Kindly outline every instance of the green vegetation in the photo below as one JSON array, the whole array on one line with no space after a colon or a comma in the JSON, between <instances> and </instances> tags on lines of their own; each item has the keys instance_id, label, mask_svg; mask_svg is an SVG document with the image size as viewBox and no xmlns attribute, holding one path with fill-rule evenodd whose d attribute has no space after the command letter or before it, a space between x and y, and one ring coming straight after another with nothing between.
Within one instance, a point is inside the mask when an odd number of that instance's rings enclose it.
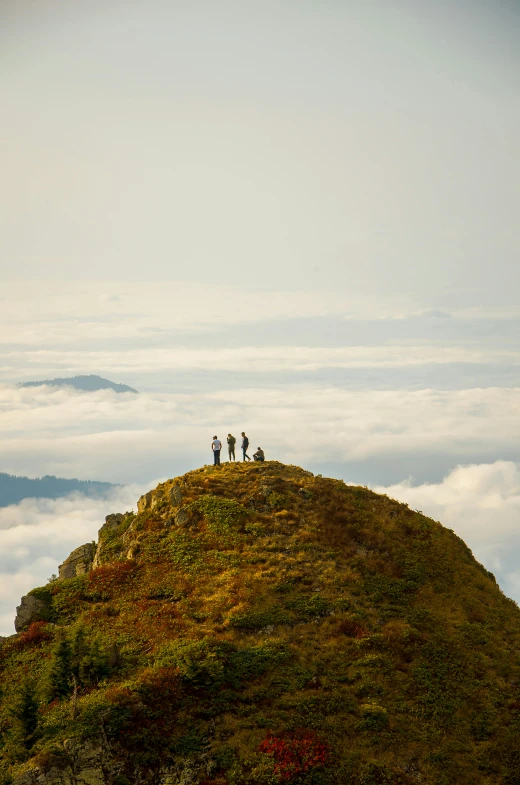
<instances>
[{"instance_id":1,"label":"green vegetation","mask_svg":"<svg viewBox=\"0 0 520 785\"><path fill-rule=\"evenodd\" d=\"M99 566L92 573L32 590L48 607L47 617L0 647L0 782L9 782L36 765L41 771L68 766L70 738L103 746L114 761L112 785L131 785L140 771L150 784L261 785L289 782L305 785L518 785L520 781L520 612L457 536L437 523L388 498L298 469L271 463L206 467L159 486L147 507L101 535ZM170 504L170 491L175 481L183 501Z\"/></svg>"}]
</instances>

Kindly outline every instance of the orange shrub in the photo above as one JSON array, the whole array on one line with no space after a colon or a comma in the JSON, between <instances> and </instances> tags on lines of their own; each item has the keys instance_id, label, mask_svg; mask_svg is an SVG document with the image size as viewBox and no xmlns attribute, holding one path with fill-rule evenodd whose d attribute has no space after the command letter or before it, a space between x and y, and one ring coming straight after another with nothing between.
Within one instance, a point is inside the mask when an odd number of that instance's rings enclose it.
<instances>
[{"instance_id":1,"label":"orange shrub","mask_svg":"<svg viewBox=\"0 0 520 785\"><path fill-rule=\"evenodd\" d=\"M51 639L51 636L47 628L47 622L43 621L32 622L27 631L20 633L16 640L13 641L12 648L15 650L20 650L38 645L43 642Z\"/></svg>"},{"instance_id":2,"label":"orange shrub","mask_svg":"<svg viewBox=\"0 0 520 785\"><path fill-rule=\"evenodd\" d=\"M105 597L110 596L120 588L125 585L128 581L135 573L137 569L136 563L132 561L121 561L101 566L90 572L89 579L89 587L90 591L101 594Z\"/></svg>"}]
</instances>

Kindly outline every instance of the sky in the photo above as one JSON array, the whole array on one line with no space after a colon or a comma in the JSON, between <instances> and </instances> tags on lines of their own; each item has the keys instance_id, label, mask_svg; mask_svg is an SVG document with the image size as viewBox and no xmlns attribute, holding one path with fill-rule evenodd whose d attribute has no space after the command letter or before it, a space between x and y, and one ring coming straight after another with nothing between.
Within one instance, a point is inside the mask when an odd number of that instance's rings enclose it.
<instances>
[{"instance_id":1,"label":"sky","mask_svg":"<svg viewBox=\"0 0 520 785\"><path fill-rule=\"evenodd\" d=\"M421 0L311 3L304 0L91 2L83 6L63 0L4 0L0 13L0 95L2 100L0 222L0 471L33 476L48 474L121 483L109 500L28 501L0 512L0 634L11 634L14 609L22 593L49 577L72 548L93 538L107 513L135 507L136 495L157 482L208 462L211 436L246 430L267 456L377 489L426 512L461 534L509 595L520 601L520 417L520 223L520 99L520 6L511 0ZM16 387L17 382L93 372L139 389L139 396Z\"/></svg>"}]
</instances>

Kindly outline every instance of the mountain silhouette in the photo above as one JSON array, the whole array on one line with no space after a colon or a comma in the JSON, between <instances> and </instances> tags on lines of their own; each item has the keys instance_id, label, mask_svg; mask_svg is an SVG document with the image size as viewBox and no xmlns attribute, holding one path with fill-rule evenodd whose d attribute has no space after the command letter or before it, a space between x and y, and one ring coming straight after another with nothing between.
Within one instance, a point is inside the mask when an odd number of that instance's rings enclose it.
<instances>
[{"instance_id":1,"label":"mountain silhouette","mask_svg":"<svg viewBox=\"0 0 520 785\"><path fill-rule=\"evenodd\" d=\"M102 498L115 487L113 483L60 478L51 475L47 475L40 478L30 478L23 476L16 476L5 473L0 473L0 507L16 504L26 498L47 498L54 499L62 497L76 491L92 497Z\"/></svg>"},{"instance_id":2,"label":"mountain silhouette","mask_svg":"<svg viewBox=\"0 0 520 785\"><path fill-rule=\"evenodd\" d=\"M138 393L138 391L126 385L116 383L96 375L80 375L75 377L63 378L57 378L48 380L23 382L18 385L20 387L59 386L73 387L78 390L89 392L105 389L110 389L116 392L121 393L129 392L134 393Z\"/></svg>"}]
</instances>

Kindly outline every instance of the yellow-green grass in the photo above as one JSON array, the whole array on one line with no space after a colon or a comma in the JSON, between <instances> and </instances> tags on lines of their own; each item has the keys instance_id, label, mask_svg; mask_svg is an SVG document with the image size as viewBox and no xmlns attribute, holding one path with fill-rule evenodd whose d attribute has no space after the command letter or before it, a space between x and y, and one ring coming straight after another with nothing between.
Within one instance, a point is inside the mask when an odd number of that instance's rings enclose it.
<instances>
[{"instance_id":1,"label":"yellow-green grass","mask_svg":"<svg viewBox=\"0 0 520 785\"><path fill-rule=\"evenodd\" d=\"M136 770L146 771L152 782L170 764L191 760L197 781L220 783L314 783L464 785L520 785L520 610L502 594L494 579L452 531L388 497L274 462L206 467L160 485L146 510L126 517L115 532L105 531L98 546L101 566L86 575L33 590L48 605L47 619L0 649L1 674L0 735L1 776L7 781L35 763L42 767L63 755L63 739L104 737L124 767L120 785L133 782ZM327 761L284 779L274 758L259 749L271 734L287 746L302 736L317 739L327 746ZM31 698L38 704L36 730L29 735L22 714ZM180 487L182 515L170 492L173 485ZM197 762L211 760L210 775ZM78 630L88 641L82 648L77 642Z\"/></svg>"}]
</instances>

